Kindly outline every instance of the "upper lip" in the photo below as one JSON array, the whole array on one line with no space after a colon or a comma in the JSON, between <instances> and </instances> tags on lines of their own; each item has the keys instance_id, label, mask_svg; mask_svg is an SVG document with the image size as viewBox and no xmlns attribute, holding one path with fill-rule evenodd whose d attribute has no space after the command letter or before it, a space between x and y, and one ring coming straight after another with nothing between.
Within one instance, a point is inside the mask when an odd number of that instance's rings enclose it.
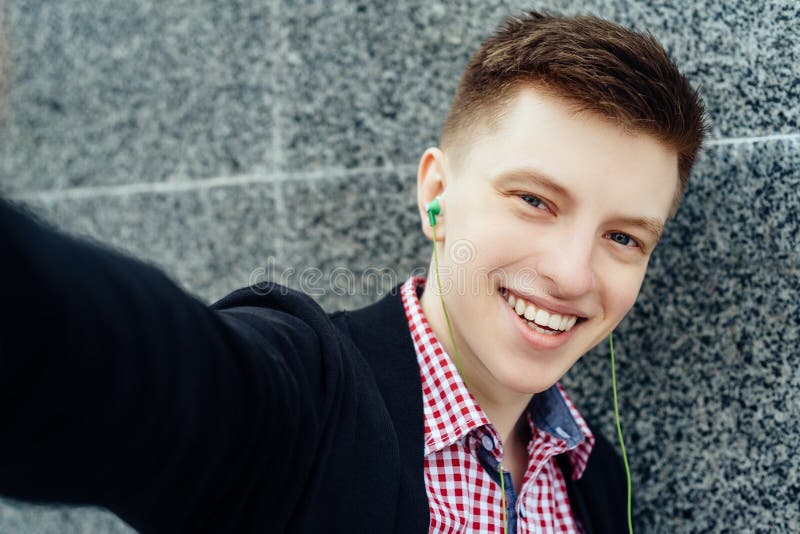
<instances>
[{"instance_id":1,"label":"upper lip","mask_svg":"<svg viewBox=\"0 0 800 534\"><path fill-rule=\"evenodd\" d=\"M534 305L537 309L542 308L548 311L554 311L561 314L573 315L583 319L589 315L580 310L551 302L524 292L509 288L503 288L517 296L522 298L529 303Z\"/></svg>"}]
</instances>

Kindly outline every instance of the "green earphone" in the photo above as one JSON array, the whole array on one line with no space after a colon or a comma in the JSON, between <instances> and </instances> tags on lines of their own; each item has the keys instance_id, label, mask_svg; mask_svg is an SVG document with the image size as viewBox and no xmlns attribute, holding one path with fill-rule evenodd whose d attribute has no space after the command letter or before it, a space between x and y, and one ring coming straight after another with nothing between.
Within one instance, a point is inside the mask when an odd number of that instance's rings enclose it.
<instances>
[{"instance_id":1,"label":"green earphone","mask_svg":"<svg viewBox=\"0 0 800 534\"><path fill-rule=\"evenodd\" d=\"M436 216L441 213L440 198L438 195L434 200L426 205L426 209L428 214L430 226L435 228L436 224Z\"/></svg>"},{"instance_id":2,"label":"green earphone","mask_svg":"<svg viewBox=\"0 0 800 534\"><path fill-rule=\"evenodd\" d=\"M454 353L454 362L465 386L469 389L466 379L460 365L460 357L456 346L452 329L443 298L439 276L438 255L436 244L436 217L441 214L440 196L436 196L434 200L426 204L426 209L430 225L434 234L433 244L436 273L436 279L443 310L449 331ZM617 395L613 340L613 336L610 332L609 340L612 380L613 403L615 419L626 475L627 489L627 516L629 532L633 534L631 502L632 498L630 470L623 438L620 422ZM504 533L507 533L507 525L505 496L504 477L502 473L502 466L499 462L498 467L501 483Z\"/></svg>"}]
</instances>

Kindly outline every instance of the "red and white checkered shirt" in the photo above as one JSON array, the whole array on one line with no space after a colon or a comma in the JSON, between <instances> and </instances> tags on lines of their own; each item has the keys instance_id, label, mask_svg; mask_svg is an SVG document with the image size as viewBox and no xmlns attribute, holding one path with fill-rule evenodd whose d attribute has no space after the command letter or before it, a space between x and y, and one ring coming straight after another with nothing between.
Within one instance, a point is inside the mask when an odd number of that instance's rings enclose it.
<instances>
[{"instance_id":1,"label":"red and white checkered shirt","mask_svg":"<svg viewBox=\"0 0 800 534\"><path fill-rule=\"evenodd\" d=\"M426 278L418 276L409 278L402 286L401 293L419 364L422 384L425 434L424 475L430 510L430 533L503 533L501 487L483 467L479 457L487 458L490 451L496 474L496 462L502 459L502 444L496 431L475 399L468 391L456 368L433 333L422 311L416 288L424 288ZM532 438L528 445L528 465L519 495L509 515L516 514L517 533L534 533L579 532L579 526L572 516L563 475L555 460L556 455L566 452L573 469L573 478L578 479L583 474L595 437L559 383L550 391L550 398L557 397L556 404L567 407L562 416L571 417L573 433L571 449L565 439L569 433L560 426L546 430L538 427L533 420L541 420L540 410L529 410L527 415ZM513 487L509 488L510 478L506 478L507 502L513 495Z\"/></svg>"}]
</instances>

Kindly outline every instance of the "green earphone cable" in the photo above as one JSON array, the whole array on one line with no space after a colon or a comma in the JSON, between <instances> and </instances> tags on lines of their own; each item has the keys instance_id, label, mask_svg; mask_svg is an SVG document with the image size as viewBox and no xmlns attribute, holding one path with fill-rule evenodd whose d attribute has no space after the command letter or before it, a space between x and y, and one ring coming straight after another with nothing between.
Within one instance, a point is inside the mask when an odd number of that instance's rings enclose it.
<instances>
[{"instance_id":1,"label":"green earphone cable","mask_svg":"<svg viewBox=\"0 0 800 534\"><path fill-rule=\"evenodd\" d=\"M467 388L470 389L468 385L464 374L460 365L460 357L455 342L451 325L444 302L439 275L438 256L436 245L437 242L435 225L432 225L432 228L434 236L433 246L434 250L434 256L436 271L436 279L443 310L447 324L455 354L455 363L458 371Z\"/></svg>"},{"instance_id":2,"label":"green earphone cable","mask_svg":"<svg viewBox=\"0 0 800 534\"><path fill-rule=\"evenodd\" d=\"M454 353L454 360L459 374L467 389L470 390L465 376L460 365L460 357L455 343L454 336L444 302L439 275L438 255L436 244L437 243L435 219L433 219L432 229L434 238L433 240L434 256L436 275L436 279L443 310L449 331ZM501 484L501 500L503 524L503 533L508 534L507 524L505 480L501 462L498 462L498 468Z\"/></svg>"},{"instance_id":3,"label":"green earphone cable","mask_svg":"<svg viewBox=\"0 0 800 534\"><path fill-rule=\"evenodd\" d=\"M626 474L627 490L627 516L629 533L633 534L631 504L632 497L631 486L631 475L622 433L621 429L618 405L617 396L614 353L613 342L613 336L610 332L609 338L612 378L612 385L614 410L616 425Z\"/></svg>"}]
</instances>

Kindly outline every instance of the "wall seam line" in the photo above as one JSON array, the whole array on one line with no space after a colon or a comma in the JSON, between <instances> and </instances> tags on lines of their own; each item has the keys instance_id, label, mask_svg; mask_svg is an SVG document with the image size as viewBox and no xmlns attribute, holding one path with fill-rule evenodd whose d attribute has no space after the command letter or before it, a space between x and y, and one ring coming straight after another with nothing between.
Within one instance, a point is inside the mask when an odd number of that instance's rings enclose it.
<instances>
[{"instance_id":1,"label":"wall seam line","mask_svg":"<svg viewBox=\"0 0 800 534\"><path fill-rule=\"evenodd\" d=\"M794 140L800 139L800 133L789 133L785 134L775 134L760 136L743 137L733 138L723 138L710 140L705 144L708 146L716 146L742 144L752 144L764 142Z\"/></svg>"},{"instance_id":2,"label":"wall seam line","mask_svg":"<svg viewBox=\"0 0 800 534\"><path fill-rule=\"evenodd\" d=\"M252 184L277 184L290 181L313 181L331 179L347 178L363 174L416 172L416 165L397 165L390 164L384 166L326 170L303 171L295 173L256 173L198 179L189 179L166 182L142 182L129 184L77 187L58 190L44 190L4 194L3 198L20 201L39 200L43 201L72 200L98 197L143 194L164 194Z\"/></svg>"},{"instance_id":3,"label":"wall seam line","mask_svg":"<svg viewBox=\"0 0 800 534\"><path fill-rule=\"evenodd\" d=\"M127 184L77 187L55 190L31 191L5 194L5 199L21 201L36 200L50 202L61 200L71 200L107 196L115 196L141 194L162 194L250 184L282 182L296 180L314 181L315 180L345 178L367 173L408 172L416 172L416 165L409 164L395 165L391 163L384 166L309 170L305 171L244 174L229 176L161 182L142 182ZM705 147L800 140L800 133L790 133L761 136L714 139L705 143ZM283 152L276 143L273 138L273 149ZM280 187L275 192L280 195Z\"/></svg>"}]
</instances>

